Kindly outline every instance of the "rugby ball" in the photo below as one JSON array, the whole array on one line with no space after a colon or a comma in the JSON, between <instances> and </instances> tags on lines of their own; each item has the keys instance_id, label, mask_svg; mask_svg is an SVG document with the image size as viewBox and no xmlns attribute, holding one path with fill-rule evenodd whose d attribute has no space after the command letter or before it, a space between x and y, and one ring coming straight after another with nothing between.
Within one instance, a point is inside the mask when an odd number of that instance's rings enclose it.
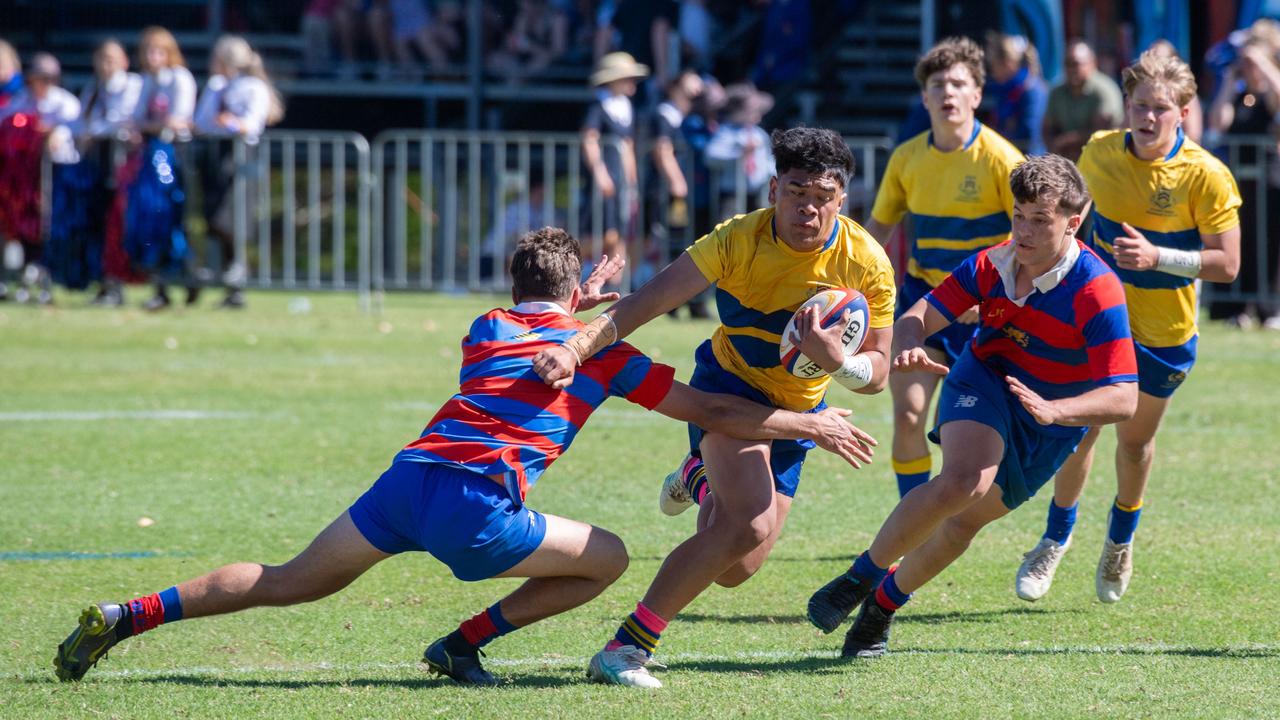
<instances>
[{"instance_id":1,"label":"rugby ball","mask_svg":"<svg viewBox=\"0 0 1280 720\"><path fill-rule=\"evenodd\" d=\"M800 312L809 306L817 306L821 328L829 328L840 322L846 310L850 311L842 337L846 356L856 354L860 349L868 331L869 317L869 306L864 296L857 290L846 288L836 288L820 291L801 305L786 324L780 345L781 364L793 375L807 379L822 377L828 374L819 365L809 360L791 340Z\"/></svg>"}]
</instances>

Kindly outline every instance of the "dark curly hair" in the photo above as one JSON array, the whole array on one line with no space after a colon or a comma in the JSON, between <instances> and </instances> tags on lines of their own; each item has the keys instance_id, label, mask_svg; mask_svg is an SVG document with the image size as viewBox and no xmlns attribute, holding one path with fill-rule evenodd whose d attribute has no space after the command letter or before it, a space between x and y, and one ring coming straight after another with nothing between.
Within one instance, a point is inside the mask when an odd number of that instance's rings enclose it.
<instances>
[{"instance_id":1,"label":"dark curly hair","mask_svg":"<svg viewBox=\"0 0 1280 720\"><path fill-rule=\"evenodd\" d=\"M1069 215L1079 214L1090 200L1085 182L1075 164L1060 155L1048 154L1030 157L1013 170L1010 177L1011 190L1017 203L1034 202L1045 199L1056 199L1058 209Z\"/></svg>"},{"instance_id":2,"label":"dark curly hair","mask_svg":"<svg viewBox=\"0 0 1280 720\"><path fill-rule=\"evenodd\" d=\"M514 295L517 301L534 298L568 299L579 282L581 271L581 251L578 241L562 228L544 227L524 234L518 241L510 266Z\"/></svg>"},{"instance_id":3,"label":"dark curly hair","mask_svg":"<svg viewBox=\"0 0 1280 720\"><path fill-rule=\"evenodd\" d=\"M784 130L776 130L771 134L772 148L778 175L793 169L798 169L820 176L828 176L838 181L842 188L847 185L854 173L854 158L848 146L839 134L829 129L800 127Z\"/></svg>"}]
</instances>

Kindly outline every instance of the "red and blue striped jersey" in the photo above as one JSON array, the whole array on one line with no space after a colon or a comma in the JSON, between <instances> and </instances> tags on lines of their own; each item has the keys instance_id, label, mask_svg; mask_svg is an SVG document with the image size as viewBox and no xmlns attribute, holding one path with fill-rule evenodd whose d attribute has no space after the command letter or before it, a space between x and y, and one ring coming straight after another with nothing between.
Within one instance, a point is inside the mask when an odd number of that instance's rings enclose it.
<instances>
[{"instance_id":1,"label":"red and blue striped jersey","mask_svg":"<svg viewBox=\"0 0 1280 720\"><path fill-rule=\"evenodd\" d=\"M1021 304L1012 299L1014 279L1013 247L1010 240L977 253L961 263L951 275L925 297L949 321L976 304L980 306L981 322L967 350L1000 376L1014 376L1043 397L1050 400L1076 396L1100 386L1137 380L1137 368L1122 283L1104 261L1078 241L1060 264L1036 280L1035 288Z\"/></svg>"},{"instance_id":2,"label":"red and blue striped jersey","mask_svg":"<svg viewBox=\"0 0 1280 720\"><path fill-rule=\"evenodd\" d=\"M524 305L512 310L495 309L475 320L463 342L459 392L443 405L420 435L396 456L396 461L442 463L499 479L515 502L520 503L545 469L566 451L592 412L610 396L622 397L651 410L663 400L673 384L674 368L654 362L631 345L621 342L608 346L580 366L570 386L558 391L543 383L531 366L536 353L566 341L584 325L568 314L552 311L520 312Z\"/></svg>"}]
</instances>

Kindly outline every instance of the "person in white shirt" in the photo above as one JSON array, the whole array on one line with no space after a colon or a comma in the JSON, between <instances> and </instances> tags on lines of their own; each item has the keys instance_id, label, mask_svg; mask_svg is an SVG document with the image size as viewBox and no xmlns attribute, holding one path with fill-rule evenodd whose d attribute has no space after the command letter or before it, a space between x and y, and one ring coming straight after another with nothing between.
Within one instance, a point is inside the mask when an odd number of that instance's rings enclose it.
<instances>
[{"instance_id":1,"label":"person in white shirt","mask_svg":"<svg viewBox=\"0 0 1280 720\"><path fill-rule=\"evenodd\" d=\"M129 61L123 46L117 40L111 39L103 42L95 52L93 60L95 79L82 92L80 96L82 111L80 121L74 129L77 135L98 138L110 137L129 124L133 117L141 95L143 81L140 75L128 71Z\"/></svg>"},{"instance_id":2,"label":"person in white shirt","mask_svg":"<svg viewBox=\"0 0 1280 720\"><path fill-rule=\"evenodd\" d=\"M210 61L211 76L199 100L194 117L196 131L205 135L235 138L245 143L252 151L265 128L278 122L283 116L283 103L266 74L261 58L242 37L225 35L215 44ZM242 288L247 270L243 258L236 257L234 243L234 199L230 192L235 176L236 168L228 143L214 143L208 148L220 150L205 162L204 209L211 235L220 244L224 282L227 289L223 307L238 308L243 306ZM257 194L252 186L246 192L247 216L253 217L253 201ZM253 168L256 163L250 162L245 165Z\"/></svg>"}]
</instances>

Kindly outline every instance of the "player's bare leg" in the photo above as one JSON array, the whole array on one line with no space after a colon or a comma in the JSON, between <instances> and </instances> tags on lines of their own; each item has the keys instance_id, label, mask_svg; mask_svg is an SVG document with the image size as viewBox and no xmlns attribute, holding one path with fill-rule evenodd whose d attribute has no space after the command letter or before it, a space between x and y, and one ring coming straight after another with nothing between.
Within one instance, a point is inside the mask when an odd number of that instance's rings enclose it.
<instances>
[{"instance_id":1,"label":"player's bare leg","mask_svg":"<svg viewBox=\"0 0 1280 720\"><path fill-rule=\"evenodd\" d=\"M715 583L724 587L737 587L754 575L763 565L780 536L790 511L793 499L781 493L775 493L775 523L773 531L762 543L733 565L724 573L715 579ZM714 520L715 495L708 494L699 509L698 529L702 530Z\"/></svg>"},{"instance_id":2,"label":"player's bare leg","mask_svg":"<svg viewBox=\"0 0 1280 720\"><path fill-rule=\"evenodd\" d=\"M964 511L981 500L994 482L1004 451L1004 443L998 432L986 425L969 420L959 420L945 424L940 430L943 453L943 466L941 472L929 482L914 489L903 498L882 526L869 549L870 558L880 567L886 567L923 543L943 521Z\"/></svg>"},{"instance_id":3,"label":"player's bare leg","mask_svg":"<svg viewBox=\"0 0 1280 720\"><path fill-rule=\"evenodd\" d=\"M547 524L544 541L530 556L496 577L526 577L530 579L500 601L502 613L513 626L521 627L579 606L596 597L625 572L629 561L624 543L618 536L606 530L573 520L551 515L544 515Z\"/></svg>"},{"instance_id":4,"label":"player's bare leg","mask_svg":"<svg viewBox=\"0 0 1280 720\"><path fill-rule=\"evenodd\" d=\"M901 497L917 485L928 479L931 467L929 442L926 437L930 403L937 387L940 376L929 372L890 373L889 382L893 405L894 427L892 446L892 461ZM945 362L945 353L935 348L926 348L926 352L935 362Z\"/></svg>"},{"instance_id":5,"label":"player's bare leg","mask_svg":"<svg viewBox=\"0 0 1280 720\"><path fill-rule=\"evenodd\" d=\"M655 577L643 600L643 604L668 621L733 566L741 562L776 534L780 521L769 459L769 444L756 441L745 441L707 432L701 443L702 456L714 489L715 511L708 524L672 551Z\"/></svg>"},{"instance_id":6,"label":"player's bare leg","mask_svg":"<svg viewBox=\"0 0 1280 720\"><path fill-rule=\"evenodd\" d=\"M1025 554L1016 575L1015 589L1019 598L1029 601L1035 601L1045 596L1050 589L1059 564L1070 547L1079 499L1083 493L1094 458L1094 448L1101 431L1100 426L1089 430L1074 453L1066 461L1054 477L1054 492L1049 509L1045 532L1034 548Z\"/></svg>"},{"instance_id":7,"label":"player's bare leg","mask_svg":"<svg viewBox=\"0 0 1280 720\"><path fill-rule=\"evenodd\" d=\"M126 604L98 603L85 610L75 631L60 645L54 664L61 680L78 680L119 641L167 622L228 613L260 606L283 606L318 600L344 588L375 564L390 556L371 545L354 525L348 513L344 512L318 535L307 548L283 565L275 566L253 563L234 563L156 594L133 600Z\"/></svg>"},{"instance_id":8,"label":"player's bare leg","mask_svg":"<svg viewBox=\"0 0 1280 720\"><path fill-rule=\"evenodd\" d=\"M1117 492L1115 501L1110 511L1108 533L1099 562L1095 580L1097 596L1103 602L1116 602L1125 594L1131 578L1133 562L1133 540L1155 454L1155 437L1170 400L1140 392L1136 412L1132 419L1117 424L1117 447L1116 456Z\"/></svg>"}]
</instances>

